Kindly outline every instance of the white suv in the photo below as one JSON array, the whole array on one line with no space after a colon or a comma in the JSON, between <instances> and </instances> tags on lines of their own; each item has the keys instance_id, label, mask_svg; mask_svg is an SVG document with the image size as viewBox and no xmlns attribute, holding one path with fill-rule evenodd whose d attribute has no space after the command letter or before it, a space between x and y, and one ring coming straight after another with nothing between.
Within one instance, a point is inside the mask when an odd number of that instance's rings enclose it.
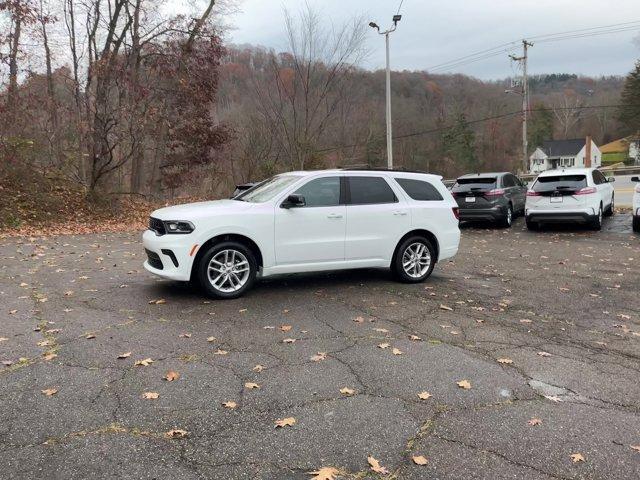
<instances>
[{"instance_id":1,"label":"white suv","mask_svg":"<svg viewBox=\"0 0 640 480\"><path fill-rule=\"evenodd\" d=\"M420 282L430 275L436 262L452 257L457 253L460 237L457 205L438 175L385 170L327 170L294 172L274 176L232 199L195 203L163 208L153 212L143 242L148 257L143 266L150 272L169 279L183 281L196 280L211 297L236 298L250 288L257 276L265 277L277 274L370 267L390 267L404 282Z\"/></svg>"},{"instance_id":2,"label":"white suv","mask_svg":"<svg viewBox=\"0 0 640 480\"><path fill-rule=\"evenodd\" d=\"M562 223L571 222L587 224L597 230L601 229L603 215L612 215L614 211L614 190L612 184L613 178L607 179L601 171L593 168L568 168L566 169L545 171L539 175L527 193L525 212L525 218L528 229L534 230L544 223Z\"/></svg>"},{"instance_id":3,"label":"white suv","mask_svg":"<svg viewBox=\"0 0 640 480\"><path fill-rule=\"evenodd\" d=\"M633 202L632 206L633 228L633 232L640 232L640 177L636 176L631 178L631 181L636 183L634 191Z\"/></svg>"}]
</instances>

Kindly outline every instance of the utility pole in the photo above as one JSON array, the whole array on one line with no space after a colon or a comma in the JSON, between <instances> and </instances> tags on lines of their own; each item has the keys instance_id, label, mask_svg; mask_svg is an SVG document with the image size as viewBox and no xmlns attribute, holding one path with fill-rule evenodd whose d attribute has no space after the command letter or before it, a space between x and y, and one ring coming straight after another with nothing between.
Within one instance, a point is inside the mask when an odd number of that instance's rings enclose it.
<instances>
[{"instance_id":1,"label":"utility pole","mask_svg":"<svg viewBox=\"0 0 640 480\"><path fill-rule=\"evenodd\" d=\"M380 35L385 35L386 59L386 134L387 156L387 166L389 170L393 169L393 150L392 131L391 108L391 92L390 69L390 59L389 36L397 28L397 24L401 19L402 15L393 15L393 26L389 29L381 33L379 26L374 22L370 22L369 26L376 29Z\"/></svg>"},{"instance_id":2,"label":"utility pole","mask_svg":"<svg viewBox=\"0 0 640 480\"><path fill-rule=\"evenodd\" d=\"M523 54L520 58L510 54L510 57L513 61L517 61L522 63L522 114L522 120L523 124L522 133L523 163L523 173L527 173L529 169L528 148L527 123L528 119L528 111L530 107L529 100L528 77L528 47L532 47L534 45L523 38L522 42L523 48Z\"/></svg>"}]
</instances>

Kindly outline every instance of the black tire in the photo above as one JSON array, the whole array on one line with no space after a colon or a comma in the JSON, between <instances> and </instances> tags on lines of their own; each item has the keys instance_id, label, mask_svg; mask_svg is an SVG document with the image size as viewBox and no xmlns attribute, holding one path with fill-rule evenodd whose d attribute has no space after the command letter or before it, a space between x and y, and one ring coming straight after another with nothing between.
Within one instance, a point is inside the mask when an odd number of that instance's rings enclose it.
<instances>
[{"instance_id":1,"label":"black tire","mask_svg":"<svg viewBox=\"0 0 640 480\"><path fill-rule=\"evenodd\" d=\"M529 218L525 218L525 221L527 229L531 231L537 231L541 228L540 227L539 223L531 221Z\"/></svg>"},{"instance_id":2,"label":"black tire","mask_svg":"<svg viewBox=\"0 0 640 480\"><path fill-rule=\"evenodd\" d=\"M610 205L605 212L605 216L609 217L614 215L615 202L615 198L612 194L611 203Z\"/></svg>"},{"instance_id":3,"label":"black tire","mask_svg":"<svg viewBox=\"0 0 640 480\"><path fill-rule=\"evenodd\" d=\"M632 223L633 231L639 233L640 233L640 216L634 216L633 219Z\"/></svg>"},{"instance_id":4,"label":"black tire","mask_svg":"<svg viewBox=\"0 0 640 480\"><path fill-rule=\"evenodd\" d=\"M209 296L213 298L224 299L233 299L241 296L252 287L255 281L257 272L257 263L254 255L250 249L244 244L234 241L227 241L214 245L201 257L197 267L197 273L196 277L203 291ZM217 271L209 269L209 265L214 257L218 254L226 251L234 251L239 253L238 257L244 256L249 268L247 277L243 284L237 290L229 291L224 291L215 287L211 281L216 279L210 278L210 270L214 276ZM224 285L229 283L222 282L221 288L225 288ZM230 270L229 277L234 274ZM235 283L235 279L230 281ZM237 274L235 277L240 278Z\"/></svg>"},{"instance_id":5,"label":"black tire","mask_svg":"<svg viewBox=\"0 0 640 480\"><path fill-rule=\"evenodd\" d=\"M503 228L509 228L512 226L514 214L513 208L511 204L509 204L502 219L498 222L498 225Z\"/></svg>"},{"instance_id":6,"label":"black tire","mask_svg":"<svg viewBox=\"0 0 640 480\"><path fill-rule=\"evenodd\" d=\"M435 266L436 258L435 248L429 240L421 236L411 236L400 243L396 251L391 267L394 274L401 282L408 283L418 283L427 279L431 274ZM421 244L425 246L428 251L430 259L430 263L428 269L419 276L412 276L407 273L403 265L403 258L409 246L413 248L414 244Z\"/></svg>"},{"instance_id":7,"label":"black tire","mask_svg":"<svg viewBox=\"0 0 640 480\"><path fill-rule=\"evenodd\" d=\"M600 231L602 228L603 208L601 204L599 208L599 213L593 218L590 225L592 229L596 231Z\"/></svg>"}]
</instances>

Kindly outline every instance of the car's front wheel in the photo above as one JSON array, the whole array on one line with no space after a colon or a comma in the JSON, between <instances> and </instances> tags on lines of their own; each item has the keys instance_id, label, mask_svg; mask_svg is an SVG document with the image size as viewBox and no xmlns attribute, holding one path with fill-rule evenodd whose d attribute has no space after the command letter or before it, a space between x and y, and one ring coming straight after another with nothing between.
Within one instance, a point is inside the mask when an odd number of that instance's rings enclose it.
<instances>
[{"instance_id":1,"label":"car's front wheel","mask_svg":"<svg viewBox=\"0 0 640 480\"><path fill-rule=\"evenodd\" d=\"M603 209L602 205L600 205L598 213L593 219L591 222L591 225L592 229L598 231L602 229L603 215Z\"/></svg>"},{"instance_id":2,"label":"car's front wheel","mask_svg":"<svg viewBox=\"0 0 640 480\"><path fill-rule=\"evenodd\" d=\"M606 216L610 216L614 215L615 209L615 199L614 195L612 195L611 200L611 202L605 213Z\"/></svg>"},{"instance_id":3,"label":"car's front wheel","mask_svg":"<svg viewBox=\"0 0 640 480\"><path fill-rule=\"evenodd\" d=\"M435 265L435 248L428 239L419 236L415 236L407 239L402 242L397 251L392 265L395 275L402 281L408 283L417 283L423 281L430 276Z\"/></svg>"},{"instance_id":4,"label":"car's front wheel","mask_svg":"<svg viewBox=\"0 0 640 480\"><path fill-rule=\"evenodd\" d=\"M200 285L208 295L215 298L230 299L240 297L253 285L257 272L257 263L251 250L241 243L232 241L227 241L212 246L201 258L198 267L198 278Z\"/></svg>"}]
</instances>

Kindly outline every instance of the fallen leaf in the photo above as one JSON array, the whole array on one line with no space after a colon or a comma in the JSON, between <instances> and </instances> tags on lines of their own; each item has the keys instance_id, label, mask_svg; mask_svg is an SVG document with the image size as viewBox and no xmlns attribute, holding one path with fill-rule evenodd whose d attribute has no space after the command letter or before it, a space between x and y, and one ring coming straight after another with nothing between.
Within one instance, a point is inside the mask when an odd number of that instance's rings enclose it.
<instances>
[{"instance_id":1,"label":"fallen leaf","mask_svg":"<svg viewBox=\"0 0 640 480\"><path fill-rule=\"evenodd\" d=\"M281 428L287 426L293 426L296 422L295 418L291 417L290 417L282 419L276 420L275 425L276 428L280 427Z\"/></svg>"},{"instance_id":2,"label":"fallen leaf","mask_svg":"<svg viewBox=\"0 0 640 480\"><path fill-rule=\"evenodd\" d=\"M635 451L640 452L640 445L630 445L630 448Z\"/></svg>"},{"instance_id":3,"label":"fallen leaf","mask_svg":"<svg viewBox=\"0 0 640 480\"><path fill-rule=\"evenodd\" d=\"M423 400L426 400L432 397L432 396L433 395L426 391L425 391L418 393L418 397Z\"/></svg>"},{"instance_id":4,"label":"fallen leaf","mask_svg":"<svg viewBox=\"0 0 640 480\"><path fill-rule=\"evenodd\" d=\"M336 468L330 467L323 467L318 470L310 472L308 472L309 475L313 475L313 478L310 480L336 480L336 476L340 473Z\"/></svg>"},{"instance_id":5,"label":"fallen leaf","mask_svg":"<svg viewBox=\"0 0 640 480\"><path fill-rule=\"evenodd\" d=\"M380 343L382 344L377 344L378 348L385 349L389 347L391 345L388 343Z\"/></svg>"},{"instance_id":6,"label":"fallen leaf","mask_svg":"<svg viewBox=\"0 0 640 480\"><path fill-rule=\"evenodd\" d=\"M43 359L46 361L49 361L57 357L57 354L52 352L48 352L43 355Z\"/></svg>"},{"instance_id":7,"label":"fallen leaf","mask_svg":"<svg viewBox=\"0 0 640 480\"><path fill-rule=\"evenodd\" d=\"M344 387L340 389L340 393L347 396L351 396L355 394L355 390L351 389L347 387Z\"/></svg>"},{"instance_id":8,"label":"fallen leaf","mask_svg":"<svg viewBox=\"0 0 640 480\"><path fill-rule=\"evenodd\" d=\"M558 403L558 402L562 402L562 399L556 396L546 395L544 395L544 399L545 398L551 401Z\"/></svg>"},{"instance_id":9,"label":"fallen leaf","mask_svg":"<svg viewBox=\"0 0 640 480\"><path fill-rule=\"evenodd\" d=\"M144 392L142 396L145 399L155 399L159 398L159 394L156 392Z\"/></svg>"},{"instance_id":10,"label":"fallen leaf","mask_svg":"<svg viewBox=\"0 0 640 480\"><path fill-rule=\"evenodd\" d=\"M541 420L538 418L532 418L526 423L531 426L536 426L542 424L542 420Z\"/></svg>"},{"instance_id":11,"label":"fallen leaf","mask_svg":"<svg viewBox=\"0 0 640 480\"><path fill-rule=\"evenodd\" d=\"M500 358L497 360L499 363L506 364L512 364L513 362L513 360L509 358Z\"/></svg>"},{"instance_id":12,"label":"fallen leaf","mask_svg":"<svg viewBox=\"0 0 640 480\"><path fill-rule=\"evenodd\" d=\"M165 304L166 302L166 300L164 299L159 299L155 300L151 300L147 303L152 304L157 304L155 305Z\"/></svg>"},{"instance_id":13,"label":"fallen leaf","mask_svg":"<svg viewBox=\"0 0 640 480\"><path fill-rule=\"evenodd\" d=\"M0 363L5 366L9 366L13 365L14 362L9 360L4 360L1 362Z\"/></svg>"},{"instance_id":14,"label":"fallen leaf","mask_svg":"<svg viewBox=\"0 0 640 480\"><path fill-rule=\"evenodd\" d=\"M358 323L362 323L364 322L364 318L362 316L358 316L353 319L354 322Z\"/></svg>"},{"instance_id":15,"label":"fallen leaf","mask_svg":"<svg viewBox=\"0 0 640 480\"><path fill-rule=\"evenodd\" d=\"M49 388L41 391L44 395L48 396L52 396L56 394L57 394L58 390L54 388Z\"/></svg>"},{"instance_id":16,"label":"fallen leaf","mask_svg":"<svg viewBox=\"0 0 640 480\"><path fill-rule=\"evenodd\" d=\"M296 339L292 338L286 338L281 341L284 343L290 344L295 343Z\"/></svg>"},{"instance_id":17,"label":"fallen leaf","mask_svg":"<svg viewBox=\"0 0 640 480\"><path fill-rule=\"evenodd\" d=\"M239 313L243 313L247 312L247 309L245 308L241 309L239 309Z\"/></svg>"},{"instance_id":18,"label":"fallen leaf","mask_svg":"<svg viewBox=\"0 0 640 480\"><path fill-rule=\"evenodd\" d=\"M226 408L230 409L234 409L237 407L237 403L233 401L226 401L228 402L223 402L222 405Z\"/></svg>"},{"instance_id":19,"label":"fallen leaf","mask_svg":"<svg viewBox=\"0 0 640 480\"><path fill-rule=\"evenodd\" d=\"M471 385L469 381L467 380L463 380L456 382L459 387L463 389L471 389Z\"/></svg>"},{"instance_id":20,"label":"fallen leaf","mask_svg":"<svg viewBox=\"0 0 640 480\"><path fill-rule=\"evenodd\" d=\"M443 304L441 304L439 308L443 310L450 311L454 310L450 307Z\"/></svg>"},{"instance_id":21,"label":"fallen leaf","mask_svg":"<svg viewBox=\"0 0 640 480\"><path fill-rule=\"evenodd\" d=\"M135 366L148 366L153 363L153 360L150 358L145 358L147 359L139 360L135 361Z\"/></svg>"},{"instance_id":22,"label":"fallen leaf","mask_svg":"<svg viewBox=\"0 0 640 480\"><path fill-rule=\"evenodd\" d=\"M245 383L245 388L250 389L259 389L260 387L258 384L250 382L246 382L248 383Z\"/></svg>"},{"instance_id":23,"label":"fallen leaf","mask_svg":"<svg viewBox=\"0 0 640 480\"><path fill-rule=\"evenodd\" d=\"M123 359L127 358L131 356L132 352L127 352L125 353L119 354L117 358L119 359Z\"/></svg>"},{"instance_id":24,"label":"fallen leaf","mask_svg":"<svg viewBox=\"0 0 640 480\"><path fill-rule=\"evenodd\" d=\"M49 346L53 345L53 342L49 340L45 340L37 343L38 346L42 347Z\"/></svg>"},{"instance_id":25,"label":"fallen leaf","mask_svg":"<svg viewBox=\"0 0 640 480\"><path fill-rule=\"evenodd\" d=\"M388 333L389 331L387 329L383 328L374 328L374 331L381 333Z\"/></svg>"},{"instance_id":26,"label":"fallen leaf","mask_svg":"<svg viewBox=\"0 0 640 480\"><path fill-rule=\"evenodd\" d=\"M537 355L543 357L548 357L553 356L549 353L544 351L541 351L537 352Z\"/></svg>"},{"instance_id":27,"label":"fallen leaf","mask_svg":"<svg viewBox=\"0 0 640 480\"><path fill-rule=\"evenodd\" d=\"M378 460L371 456L370 455L367 459L372 471L382 474L387 474L388 470L384 467L381 466Z\"/></svg>"},{"instance_id":28,"label":"fallen leaf","mask_svg":"<svg viewBox=\"0 0 640 480\"><path fill-rule=\"evenodd\" d=\"M179 337L184 338L191 338L192 334L188 333L183 333L179 335L181 336Z\"/></svg>"},{"instance_id":29,"label":"fallen leaf","mask_svg":"<svg viewBox=\"0 0 640 480\"><path fill-rule=\"evenodd\" d=\"M177 372L171 370L169 371L168 371L164 377L165 380L169 382L171 382L179 379L180 378L180 374Z\"/></svg>"},{"instance_id":30,"label":"fallen leaf","mask_svg":"<svg viewBox=\"0 0 640 480\"><path fill-rule=\"evenodd\" d=\"M85 339L94 339L97 337L93 334L89 334L85 336Z\"/></svg>"},{"instance_id":31,"label":"fallen leaf","mask_svg":"<svg viewBox=\"0 0 640 480\"><path fill-rule=\"evenodd\" d=\"M290 325L281 325L280 328L281 331L286 332L290 331L292 328L292 326Z\"/></svg>"},{"instance_id":32,"label":"fallen leaf","mask_svg":"<svg viewBox=\"0 0 640 480\"><path fill-rule=\"evenodd\" d=\"M573 463L584 462L585 460L585 459L581 453L575 453L570 455L571 459Z\"/></svg>"},{"instance_id":33,"label":"fallen leaf","mask_svg":"<svg viewBox=\"0 0 640 480\"><path fill-rule=\"evenodd\" d=\"M165 437L170 438L183 438L187 436L188 432L185 430L178 429L174 429L165 433Z\"/></svg>"},{"instance_id":34,"label":"fallen leaf","mask_svg":"<svg viewBox=\"0 0 640 480\"><path fill-rule=\"evenodd\" d=\"M412 459L413 462L418 465L425 465L429 462L428 461L424 456L420 455L421 456L413 456Z\"/></svg>"},{"instance_id":35,"label":"fallen leaf","mask_svg":"<svg viewBox=\"0 0 640 480\"><path fill-rule=\"evenodd\" d=\"M10 314L12 315L17 313L18 311L17 309L13 309L9 311L9 315Z\"/></svg>"},{"instance_id":36,"label":"fallen leaf","mask_svg":"<svg viewBox=\"0 0 640 480\"><path fill-rule=\"evenodd\" d=\"M212 354L217 355L227 355L228 353L229 352L221 349L218 349Z\"/></svg>"},{"instance_id":37,"label":"fallen leaf","mask_svg":"<svg viewBox=\"0 0 640 480\"><path fill-rule=\"evenodd\" d=\"M393 348L392 351L393 354L396 355L402 355L403 353L402 351L397 348Z\"/></svg>"},{"instance_id":38,"label":"fallen leaf","mask_svg":"<svg viewBox=\"0 0 640 480\"><path fill-rule=\"evenodd\" d=\"M207 342L209 342L210 343L215 341L216 339L216 337L212 336L211 336L207 338Z\"/></svg>"},{"instance_id":39,"label":"fallen leaf","mask_svg":"<svg viewBox=\"0 0 640 480\"><path fill-rule=\"evenodd\" d=\"M313 361L316 362L322 361L327 359L327 353L325 352L318 352L317 354L309 358Z\"/></svg>"},{"instance_id":40,"label":"fallen leaf","mask_svg":"<svg viewBox=\"0 0 640 480\"><path fill-rule=\"evenodd\" d=\"M264 369L264 366L260 364L257 364L252 370L259 373L260 372Z\"/></svg>"},{"instance_id":41,"label":"fallen leaf","mask_svg":"<svg viewBox=\"0 0 640 480\"><path fill-rule=\"evenodd\" d=\"M0 337L0 342L8 341L8 338L4 337Z\"/></svg>"},{"instance_id":42,"label":"fallen leaf","mask_svg":"<svg viewBox=\"0 0 640 480\"><path fill-rule=\"evenodd\" d=\"M421 341L422 339L421 337L414 335L409 335L409 339L413 341Z\"/></svg>"}]
</instances>

